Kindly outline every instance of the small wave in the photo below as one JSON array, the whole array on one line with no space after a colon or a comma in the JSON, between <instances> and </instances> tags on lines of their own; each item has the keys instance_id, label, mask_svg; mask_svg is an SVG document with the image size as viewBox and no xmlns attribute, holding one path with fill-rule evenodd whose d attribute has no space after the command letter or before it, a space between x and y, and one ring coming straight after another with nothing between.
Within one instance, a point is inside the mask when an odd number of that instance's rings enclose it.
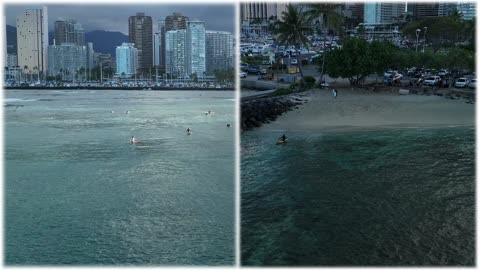
<instances>
[{"instance_id":1,"label":"small wave","mask_svg":"<svg viewBox=\"0 0 480 270\"><path fill-rule=\"evenodd\" d=\"M35 101L39 101L36 99L29 99L13 98L4 98L4 103L13 102L24 102Z\"/></svg>"}]
</instances>

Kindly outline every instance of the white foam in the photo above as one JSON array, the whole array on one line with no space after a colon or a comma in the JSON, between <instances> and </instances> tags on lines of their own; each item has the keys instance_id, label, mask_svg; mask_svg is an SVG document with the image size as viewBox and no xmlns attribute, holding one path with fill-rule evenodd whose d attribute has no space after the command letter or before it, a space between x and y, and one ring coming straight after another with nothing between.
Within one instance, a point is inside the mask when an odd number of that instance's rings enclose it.
<instances>
[{"instance_id":1,"label":"white foam","mask_svg":"<svg viewBox=\"0 0 480 270\"><path fill-rule=\"evenodd\" d=\"M35 99L27 99L11 98L4 98L3 101L4 99L4 103L13 102L23 102L38 101Z\"/></svg>"}]
</instances>

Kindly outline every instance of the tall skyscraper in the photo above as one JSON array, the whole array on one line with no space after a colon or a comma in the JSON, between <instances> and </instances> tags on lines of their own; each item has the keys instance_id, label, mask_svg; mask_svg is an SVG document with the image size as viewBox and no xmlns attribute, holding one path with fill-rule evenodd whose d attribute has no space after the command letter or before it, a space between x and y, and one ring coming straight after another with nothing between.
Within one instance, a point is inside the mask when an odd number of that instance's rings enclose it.
<instances>
[{"instance_id":1,"label":"tall skyscraper","mask_svg":"<svg viewBox=\"0 0 480 270\"><path fill-rule=\"evenodd\" d=\"M441 2L440 4L439 2L438 16L448 16L452 14L453 14L453 12L457 10L457 3L455 2Z\"/></svg>"},{"instance_id":2,"label":"tall skyscraper","mask_svg":"<svg viewBox=\"0 0 480 270\"><path fill-rule=\"evenodd\" d=\"M206 70L206 38L205 23L202 21L188 21L187 24L186 46L187 74L190 75L195 74L199 77L204 77Z\"/></svg>"},{"instance_id":3,"label":"tall skyscraper","mask_svg":"<svg viewBox=\"0 0 480 270\"><path fill-rule=\"evenodd\" d=\"M170 75L174 75L178 78L179 77L183 77L187 75L186 60L186 30L174 30L166 32L166 73Z\"/></svg>"},{"instance_id":4,"label":"tall skyscraper","mask_svg":"<svg viewBox=\"0 0 480 270\"><path fill-rule=\"evenodd\" d=\"M158 23L158 29L156 33L154 35L154 45L153 43L154 48L153 50L154 54L153 56L154 66L158 66L162 68L166 67L165 66L165 36L166 32L165 25L165 20L159 20Z\"/></svg>"},{"instance_id":5,"label":"tall skyscraper","mask_svg":"<svg viewBox=\"0 0 480 270\"><path fill-rule=\"evenodd\" d=\"M95 53L93 49L93 43L89 42L86 46L86 53L87 61L86 59L87 65L87 72L89 76L90 78L91 76L91 72L94 67L95 55Z\"/></svg>"},{"instance_id":6,"label":"tall skyscraper","mask_svg":"<svg viewBox=\"0 0 480 270\"><path fill-rule=\"evenodd\" d=\"M364 7L365 3L345 3L345 16L350 18L355 19L362 21L364 21Z\"/></svg>"},{"instance_id":7,"label":"tall skyscraper","mask_svg":"<svg viewBox=\"0 0 480 270\"><path fill-rule=\"evenodd\" d=\"M136 16L129 16L129 42L134 44L134 45L138 50L139 68L145 70L151 68L153 65L153 44L152 46L153 39L152 18L149 16L147 16L143 13L137 13Z\"/></svg>"},{"instance_id":8,"label":"tall skyscraper","mask_svg":"<svg viewBox=\"0 0 480 270\"><path fill-rule=\"evenodd\" d=\"M206 71L207 75L214 75L215 71L231 69L234 65L233 58L234 53L233 52L234 47L232 34L228 32L214 31L206 31Z\"/></svg>"},{"instance_id":9,"label":"tall skyscraper","mask_svg":"<svg viewBox=\"0 0 480 270\"><path fill-rule=\"evenodd\" d=\"M85 79L88 73L87 50L87 46L79 46L73 43L64 43L60 45L52 45L48 46L48 72L49 76L61 76L62 79L67 81L80 80Z\"/></svg>"},{"instance_id":10,"label":"tall skyscraper","mask_svg":"<svg viewBox=\"0 0 480 270\"><path fill-rule=\"evenodd\" d=\"M405 13L405 3L377 2L366 2L364 6L364 22L367 24L388 24L398 22L399 18Z\"/></svg>"},{"instance_id":11,"label":"tall skyscraper","mask_svg":"<svg viewBox=\"0 0 480 270\"><path fill-rule=\"evenodd\" d=\"M26 68L25 72L30 73L38 73L46 76L47 67L48 27L47 8L43 6L43 9L31 9L21 12L17 17L16 23L17 29L17 50L18 64L22 69Z\"/></svg>"},{"instance_id":12,"label":"tall skyscraper","mask_svg":"<svg viewBox=\"0 0 480 270\"><path fill-rule=\"evenodd\" d=\"M271 18L276 19L281 17L281 12L286 10L286 3L283 1L277 3L273 2L256 2L242 3L240 6L240 16L243 21L247 21L258 20L267 21Z\"/></svg>"},{"instance_id":13,"label":"tall skyscraper","mask_svg":"<svg viewBox=\"0 0 480 270\"><path fill-rule=\"evenodd\" d=\"M58 18L54 24L54 36L55 44L60 45L64 43L73 43L77 45L81 46L85 45L85 32L81 24L76 22L75 20L69 19Z\"/></svg>"},{"instance_id":14,"label":"tall skyscraper","mask_svg":"<svg viewBox=\"0 0 480 270\"><path fill-rule=\"evenodd\" d=\"M134 44L130 43L122 43L122 45L116 47L116 76L123 78L129 78L133 77L138 69L139 63L139 54L138 49L134 47Z\"/></svg>"},{"instance_id":15,"label":"tall skyscraper","mask_svg":"<svg viewBox=\"0 0 480 270\"><path fill-rule=\"evenodd\" d=\"M476 2L472 2L462 1L463 2L459 2L457 8L460 14L461 13L462 15L464 20L472 20L476 15Z\"/></svg>"},{"instance_id":16,"label":"tall skyscraper","mask_svg":"<svg viewBox=\"0 0 480 270\"><path fill-rule=\"evenodd\" d=\"M175 30L185 30L187 26L187 21L190 19L186 16L184 16L180 13L174 12L173 14L166 17L165 20L165 32Z\"/></svg>"},{"instance_id":17,"label":"tall skyscraper","mask_svg":"<svg viewBox=\"0 0 480 270\"><path fill-rule=\"evenodd\" d=\"M413 7L412 11L413 13L413 17L418 20L419 19L427 17L438 17L439 15L439 3L437 2L425 2L423 3L412 3Z\"/></svg>"}]
</instances>

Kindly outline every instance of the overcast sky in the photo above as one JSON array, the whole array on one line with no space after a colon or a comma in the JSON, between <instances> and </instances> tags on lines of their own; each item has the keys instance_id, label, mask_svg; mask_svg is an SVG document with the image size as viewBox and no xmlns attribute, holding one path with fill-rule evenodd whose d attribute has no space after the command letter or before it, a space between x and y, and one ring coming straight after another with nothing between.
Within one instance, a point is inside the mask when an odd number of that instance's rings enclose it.
<instances>
[{"instance_id":1,"label":"overcast sky","mask_svg":"<svg viewBox=\"0 0 480 270\"><path fill-rule=\"evenodd\" d=\"M134 15L138 12L144 12L146 16L151 16L154 23L153 30L156 31L157 27L157 20L172 14L174 12L179 12L187 16L191 19L198 19L205 22L207 30L227 31L233 33L235 29L235 4L229 4L221 5L219 4L207 3L209 4L182 4L174 5L160 4L156 5L146 4L139 4L93 5L54 4L46 5L48 9L49 31L53 31L53 23L59 17L76 19L83 27L87 31L97 30L118 31L128 35L128 17ZM4 8L6 23L16 27L16 17L18 13L26 9L33 8L41 8L41 5L13 4L7 4Z\"/></svg>"}]
</instances>

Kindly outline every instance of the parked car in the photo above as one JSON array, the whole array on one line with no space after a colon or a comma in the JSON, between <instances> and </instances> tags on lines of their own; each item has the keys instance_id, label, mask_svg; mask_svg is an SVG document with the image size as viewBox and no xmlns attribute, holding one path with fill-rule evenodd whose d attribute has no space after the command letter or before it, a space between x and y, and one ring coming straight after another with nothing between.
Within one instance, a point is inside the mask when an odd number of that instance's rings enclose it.
<instances>
[{"instance_id":1,"label":"parked car","mask_svg":"<svg viewBox=\"0 0 480 270\"><path fill-rule=\"evenodd\" d=\"M389 70L385 72L384 73L384 83L388 84L393 83L399 82L403 76L403 75L399 73L396 71Z\"/></svg>"},{"instance_id":2,"label":"parked car","mask_svg":"<svg viewBox=\"0 0 480 270\"><path fill-rule=\"evenodd\" d=\"M413 68L408 69L407 74L407 76L415 76L413 75L417 74L421 73L422 69L420 68L413 67Z\"/></svg>"},{"instance_id":3,"label":"parked car","mask_svg":"<svg viewBox=\"0 0 480 270\"><path fill-rule=\"evenodd\" d=\"M291 60L290 64L293 65L298 65L298 60L294 58L292 59Z\"/></svg>"},{"instance_id":4,"label":"parked car","mask_svg":"<svg viewBox=\"0 0 480 270\"><path fill-rule=\"evenodd\" d=\"M438 76L444 77L442 76L448 76L449 74L447 70L441 70L438 72Z\"/></svg>"},{"instance_id":5,"label":"parked car","mask_svg":"<svg viewBox=\"0 0 480 270\"><path fill-rule=\"evenodd\" d=\"M442 79L438 76L429 76L431 77L427 77L423 82L424 85L433 86L438 86L440 84L441 80Z\"/></svg>"},{"instance_id":6,"label":"parked car","mask_svg":"<svg viewBox=\"0 0 480 270\"><path fill-rule=\"evenodd\" d=\"M476 88L476 79L472 79L468 86L468 87L472 89Z\"/></svg>"},{"instance_id":7,"label":"parked car","mask_svg":"<svg viewBox=\"0 0 480 270\"><path fill-rule=\"evenodd\" d=\"M468 84L468 80L465 78L459 78L455 83L454 87L455 86L457 88L465 88Z\"/></svg>"},{"instance_id":8,"label":"parked car","mask_svg":"<svg viewBox=\"0 0 480 270\"><path fill-rule=\"evenodd\" d=\"M249 74L258 74L258 75L262 74L266 74L266 70L261 68L257 66L251 66L247 68L246 71Z\"/></svg>"},{"instance_id":9,"label":"parked car","mask_svg":"<svg viewBox=\"0 0 480 270\"><path fill-rule=\"evenodd\" d=\"M247 73L245 72L240 72L240 78L246 78L247 77Z\"/></svg>"},{"instance_id":10,"label":"parked car","mask_svg":"<svg viewBox=\"0 0 480 270\"><path fill-rule=\"evenodd\" d=\"M316 54L310 57L310 63L314 63L314 62L319 60L322 55L320 54Z\"/></svg>"}]
</instances>

